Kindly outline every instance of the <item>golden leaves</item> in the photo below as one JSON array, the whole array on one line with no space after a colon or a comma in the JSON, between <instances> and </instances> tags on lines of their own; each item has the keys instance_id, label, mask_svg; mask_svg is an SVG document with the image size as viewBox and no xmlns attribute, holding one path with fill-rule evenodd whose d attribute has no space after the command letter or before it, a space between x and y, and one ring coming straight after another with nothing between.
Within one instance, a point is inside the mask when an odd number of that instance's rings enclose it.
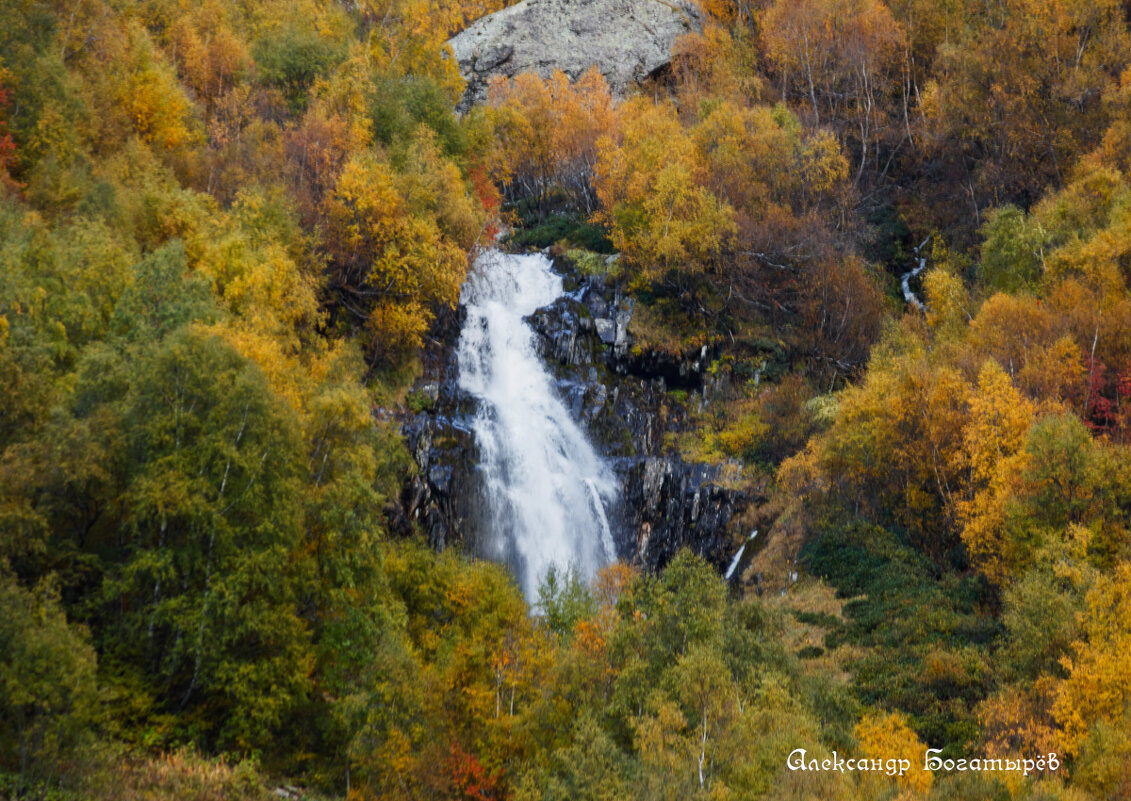
<instances>
[{"instance_id":1,"label":"golden leaves","mask_svg":"<svg viewBox=\"0 0 1131 801\"><path fill-rule=\"evenodd\" d=\"M1098 720L1113 722L1119 720L1131 698L1131 565L1122 562L1111 576L1101 577L1087 597L1087 613L1083 617L1084 638L1073 644L1073 655L1062 660L1069 676L1060 684L1053 709L1057 722L1063 727L1065 735L1065 751L1070 754L1077 754L1092 725Z\"/></svg>"},{"instance_id":2,"label":"golden leaves","mask_svg":"<svg viewBox=\"0 0 1131 801\"><path fill-rule=\"evenodd\" d=\"M899 784L916 792L925 793L930 790L934 777L933 772L920 769L926 747L911 728L903 715L897 712L886 714L872 713L865 716L857 723L854 732L864 756L873 759L887 760L891 759L906 760L911 764L912 768L895 779Z\"/></svg>"},{"instance_id":3,"label":"golden leaves","mask_svg":"<svg viewBox=\"0 0 1131 801\"><path fill-rule=\"evenodd\" d=\"M704 169L690 134L680 123L673 106L640 100L625 103L618 142L603 140L596 170L596 191L604 209L603 216L611 223L614 245L645 270L662 270L677 266L690 275L704 270L729 236L737 231L731 207L703 186Z\"/></svg>"},{"instance_id":4,"label":"golden leaves","mask_svg":"<svg viewBox=\"0 0 1131 801\"><path fill-rule=\"evenodd\" d=\"M473 240L478 219L456 169L440 158L434 145L426 138L419 138L410 152L408 168L400 174L376 154L364 154L348 160L335 186L322 205L327 247L336 281L349 307L363 317L370 346L384 359L399 359L418 346L438 306L454 307L467 264L466 248Z\"/></svg>"}]
</instances>

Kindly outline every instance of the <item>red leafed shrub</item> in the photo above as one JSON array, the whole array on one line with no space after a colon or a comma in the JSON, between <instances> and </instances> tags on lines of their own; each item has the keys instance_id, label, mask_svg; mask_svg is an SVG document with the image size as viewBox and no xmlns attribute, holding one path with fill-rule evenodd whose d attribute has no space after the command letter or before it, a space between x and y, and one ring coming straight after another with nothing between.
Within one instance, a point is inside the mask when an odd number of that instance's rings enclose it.
<instances>
[{"instance_id":1,"label":"red leafed shrub","mask_svg":"<svg viewBox=\"0 0 1131 801\"><path fill-rule=\"evenodd\" d=\"M0 185L12 191L18 191L23 186L11 177L11 170L17 163L16 145L10 133L7 129L7 124L3 116L11 100L11 90L0 84Z\"/></svg>"},{"instance_id":2,"label":"red leafed shrub","mask_svg":"<svg viewBox=\"0 0 1131 801\"><path fill-rule=\"evenodd\" d=\"M457 743L453 741L447 767L455 797L464 801L498 801L504 797L500 780L501 776L499 771L490 772L486 770L475 755L467 752Z\"/></svg>"},{"instance_id":3,"label":"red leafed shrub","mask_svg":"<svg viewBox=\"0 0 1131 801\"><path fill-rule=\"evenodd\" d=\"M1106 435L1117 441L1122 441L1131 418L1131 370L1111 371L1103 363L1086 356L1084 360L1088 376L1088 398L1085 413L1085 421L1092 433L1098 435Z\"/></svg>"}]
</instances>

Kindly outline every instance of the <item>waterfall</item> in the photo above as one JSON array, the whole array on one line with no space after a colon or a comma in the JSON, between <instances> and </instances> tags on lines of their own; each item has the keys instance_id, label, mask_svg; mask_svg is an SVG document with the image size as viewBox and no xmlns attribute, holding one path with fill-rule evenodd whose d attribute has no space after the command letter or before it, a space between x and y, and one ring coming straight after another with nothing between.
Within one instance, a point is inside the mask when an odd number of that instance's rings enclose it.
<instances>
[{"instance_id":1,"label":"waterfall","mask_svg":"<svg viewBox=\"0 0 1131 801\"><path fill-rule=\"evenodd\" d=\"M740 563L747 544L757 536L758 531L755 529L741 545L732 560L724 576L724 580L729 581L732 577Z\"/></svg>"},{"instance_id":2,"label":"waterfall","mask_svg":"<svg viewBox=\"0 0 1131 801\"><path fill-rule=\"evenodd\" d=\"M535 600L539 583L551 564L563 569L572 565L582 578L591 578L598 568L617 557L605 509L616 497L618 484L610 468L599 457L567 410L537 352L534 332L523 319L563 295L562 279L551 271L549 260L541 254L511 255L492 250L479 256L463 289L461 300L467 311L457 348L460 387L479 401L473 425L486 487L485 545L488 556L512 565L527 599Z\"/></svg>"}]
</instances>

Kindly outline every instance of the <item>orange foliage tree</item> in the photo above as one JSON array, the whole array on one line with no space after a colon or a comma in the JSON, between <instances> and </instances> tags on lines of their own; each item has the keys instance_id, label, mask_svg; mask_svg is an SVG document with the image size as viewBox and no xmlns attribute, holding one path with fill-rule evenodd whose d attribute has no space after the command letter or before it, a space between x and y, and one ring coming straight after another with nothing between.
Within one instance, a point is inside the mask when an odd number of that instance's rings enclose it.
<instances>
[{"instance_id":1,"label":"orange foliage tree","mask_svg":"<svg viewBox=\"0 0 1131 801\"><path fill-rule=\"evenodd\" d=\"M587 213L595 211L597 201L593 185L594 170L598 157L598 141L614 134L618 117L605 80L594 66L574 83L560 70L544 81L532 73L524 73L512 79L496 78L488 88L488 102L500 147L505 150L496 157L496 174L507 186L512 197L532 197L545 204L555 191L565 193L572 203Z\"/></svg>"}]
</instances>

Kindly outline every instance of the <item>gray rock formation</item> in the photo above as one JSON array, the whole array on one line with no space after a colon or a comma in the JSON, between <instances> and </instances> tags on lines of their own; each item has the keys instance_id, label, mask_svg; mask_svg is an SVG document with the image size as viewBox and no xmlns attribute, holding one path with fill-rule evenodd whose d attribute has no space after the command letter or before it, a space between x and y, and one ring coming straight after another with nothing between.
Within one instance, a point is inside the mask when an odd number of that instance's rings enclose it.
<instances>
[{"instance_id":1,"label":"gray rock formation","mask_svg":"<svg viewBox=\"0 0 1131 801\"><path fill-rule=\"evenodd\" d=\"M528 71L546 77L558 68L575 80L595 64L603 74L615 96L623 96L628 86L653 74L670 63L672 43L679 35L701 29L698 9L683 0L526 0L480 19L449 41L468 87L461 104L463 110L485 99L488 80L496 75L509 77Z\"/></svg>"}]
</instances>

